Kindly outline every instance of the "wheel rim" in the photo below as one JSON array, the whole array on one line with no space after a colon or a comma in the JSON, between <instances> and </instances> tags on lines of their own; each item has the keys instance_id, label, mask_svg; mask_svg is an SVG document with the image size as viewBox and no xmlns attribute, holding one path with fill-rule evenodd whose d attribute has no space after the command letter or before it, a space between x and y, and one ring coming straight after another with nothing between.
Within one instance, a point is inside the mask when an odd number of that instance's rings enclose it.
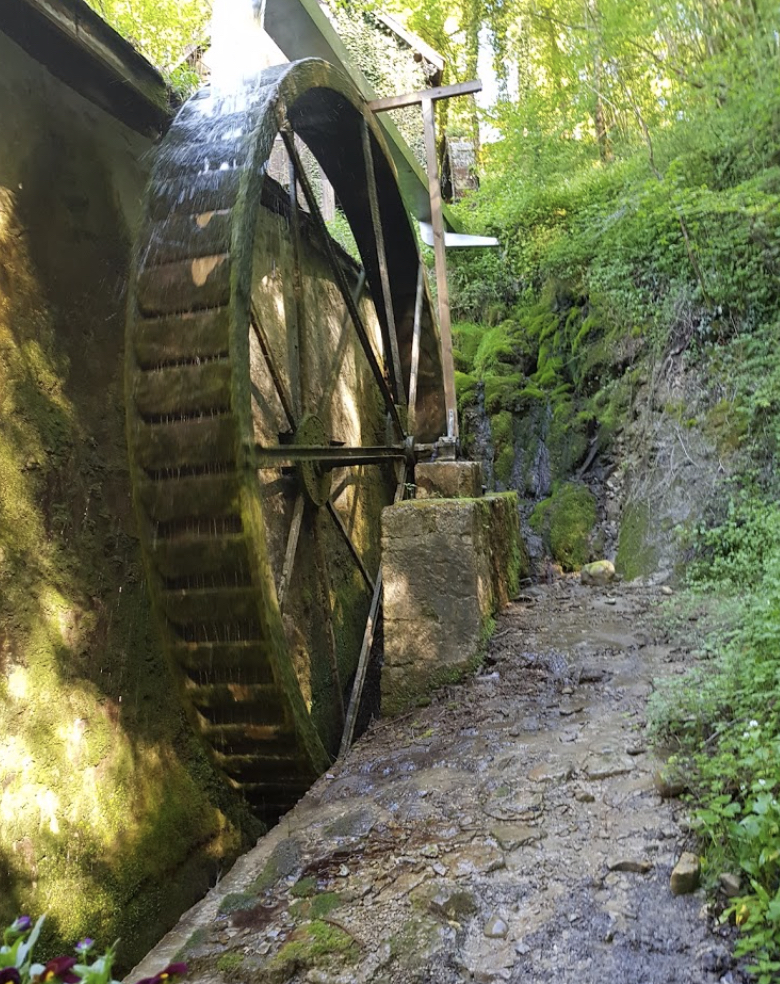
<instances>
[{"instance_id":1,"label":"wheel rim","mask_svg":"<svg viewBox=\"0 0 780 984\"><path fill-rule=\"evenodd\" d=\"M131 469L151 592L186 709L222 771L270 818L284 811L332 761L343 711L337 713L351 659L340 648L359 642L359 618L366 619L378 567L379 509L392 500L406 452L404 395L409 378L419 257L381 136L351 83L324 62L308 60L262 73L247 103L217 106L207 95L190 101L174 123L156 162L129 298L126 386ZM326 351L320 360L303 274L324 263L344 308L361 366L345 370L344 353ZM334 186L361 252L364 274L350 268L322 235L324 226L298 152L297 137L307 146ZM416 422L418 437L431 441L445 430L438 343L428 292L423 297ZM275 235L282 279L282 256L292 254L292 297L274 333L266 315L274 286L266 268ZM282 133L291 167L286 216L283 192L265 173L277 131ZM306 660L331 682L310 681L320 703L307 691ZM351 565L352 603L343 603L345 558ZM302 192L310 210L307 218L290 205ZM376 316L372 329L370 301L359 299L366 279ZM320 236L316 263L308 243L314 232ZM280 221L290 225L288 242L280 240ZM351 378L360 398L349 401Z\"/></svg>"}]
</instances>

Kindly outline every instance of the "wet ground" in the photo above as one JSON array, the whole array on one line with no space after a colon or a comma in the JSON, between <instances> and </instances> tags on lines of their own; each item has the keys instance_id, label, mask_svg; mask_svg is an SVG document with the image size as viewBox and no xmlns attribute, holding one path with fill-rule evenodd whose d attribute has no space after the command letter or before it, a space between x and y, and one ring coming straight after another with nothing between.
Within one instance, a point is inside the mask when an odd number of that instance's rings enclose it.
<instances>
[{"instance_id":1,"label":"wet ground","mask_svg":"<svg viewBox=\"0 0 780 984\"><path fill-rule=\"evenodd\" d=\"M174 957L189 961L191 980L378 984L496 982L737 984L745 979L732 963L728 931L717 927L701 894L673 897L668 886L672 868L682 852L694 848L679 801L661 799L652 780L657 763L646 743L646 703L653 679L684 671L689 654L654 639L653 614L664 589L643 587L584 588L573 578L530 589L499 620L484 668L466 684L441 690L429 706L403 718L376 724L339 765L194 908L135 972L133 978L157 971Z\"/></svg>"}]
</instances>

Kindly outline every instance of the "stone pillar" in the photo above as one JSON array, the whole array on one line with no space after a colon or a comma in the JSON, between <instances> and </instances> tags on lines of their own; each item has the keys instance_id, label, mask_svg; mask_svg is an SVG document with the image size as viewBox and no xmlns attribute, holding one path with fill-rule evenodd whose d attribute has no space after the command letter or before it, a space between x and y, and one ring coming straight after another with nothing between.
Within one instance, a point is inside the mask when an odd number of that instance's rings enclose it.
<instances>
[{"instance_id":1,"label":"stone pillar","mask_svg":"<svg viewBox=\"0 0 780 984\"><path fill-rule=\"evenodd\" d=\"M528 555L520 536L517 495L513 492L479 498L421 499L403 502L384 509L382 518L384 647L382 679L382 712L396 714L422 702L438 684L453 682L478 665L494 625L493 615L517 592L519 579L528 572Z\"/></svg>"}]
</instances>

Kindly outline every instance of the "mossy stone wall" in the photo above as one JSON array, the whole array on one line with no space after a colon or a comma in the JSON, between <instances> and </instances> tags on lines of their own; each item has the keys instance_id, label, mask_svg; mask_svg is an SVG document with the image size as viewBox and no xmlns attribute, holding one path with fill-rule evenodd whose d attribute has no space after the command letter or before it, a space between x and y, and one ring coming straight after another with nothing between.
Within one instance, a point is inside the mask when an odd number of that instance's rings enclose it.
<instances>
[{"instance_id":1,"label":"mossy stone wall","mask_svg":"<svg viewBox=\"0 0 780 984\"><path fill-rule=\"evenodd\" d=\"M400 503L384 509L382 523L384 662L382 673L382 712L395 715L427 700L433 688L456 681L479 663L495 624L493 616L517 593L520 579L529 572L528 556L520 534L517 493L507 493L472 499L418 499Z\"/></svg>"},{"instance_id":2,"label":"mossy stone wall","mask_svg":"<svg viewBox=\"0 0 780 984\"><path fill-rule=\"evenodd\" d=\"M129 252L147 173L150 143L75 94L0 33L0 114L4 133L0 146L0 887L0 920L24 912L49 914L44 950L49 952L88 933L105 946L121 936L121 964L130 965L203 892L254 831L252 820L217 777L181 714L150 615L131 506L125 442L122 379L125 291Z\"/></svg>"}]
</instances>

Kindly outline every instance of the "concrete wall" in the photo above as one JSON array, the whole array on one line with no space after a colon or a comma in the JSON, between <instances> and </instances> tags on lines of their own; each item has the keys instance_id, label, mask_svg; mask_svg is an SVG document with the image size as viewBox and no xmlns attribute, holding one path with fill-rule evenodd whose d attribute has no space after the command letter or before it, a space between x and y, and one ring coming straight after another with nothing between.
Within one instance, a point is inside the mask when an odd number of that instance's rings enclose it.
<instances>
[{"instance_id":1,"label":"concrete wall","mask_svg":"<svg viewBox=\"0 0 780 984\"><path fill-rule=\"evenodd\" d=\"M147 172L151 143L66 87L0 33L0 497L0 918L49 912L49 946L90 934L106 945L121 935L123 963L134 961L214 879L224 859L238 852L253 824L218 779L171 698L171 682L151 619L132 515L126 458L122 380L125 284L128 256Z\"/></svg>"}]
</instances>

